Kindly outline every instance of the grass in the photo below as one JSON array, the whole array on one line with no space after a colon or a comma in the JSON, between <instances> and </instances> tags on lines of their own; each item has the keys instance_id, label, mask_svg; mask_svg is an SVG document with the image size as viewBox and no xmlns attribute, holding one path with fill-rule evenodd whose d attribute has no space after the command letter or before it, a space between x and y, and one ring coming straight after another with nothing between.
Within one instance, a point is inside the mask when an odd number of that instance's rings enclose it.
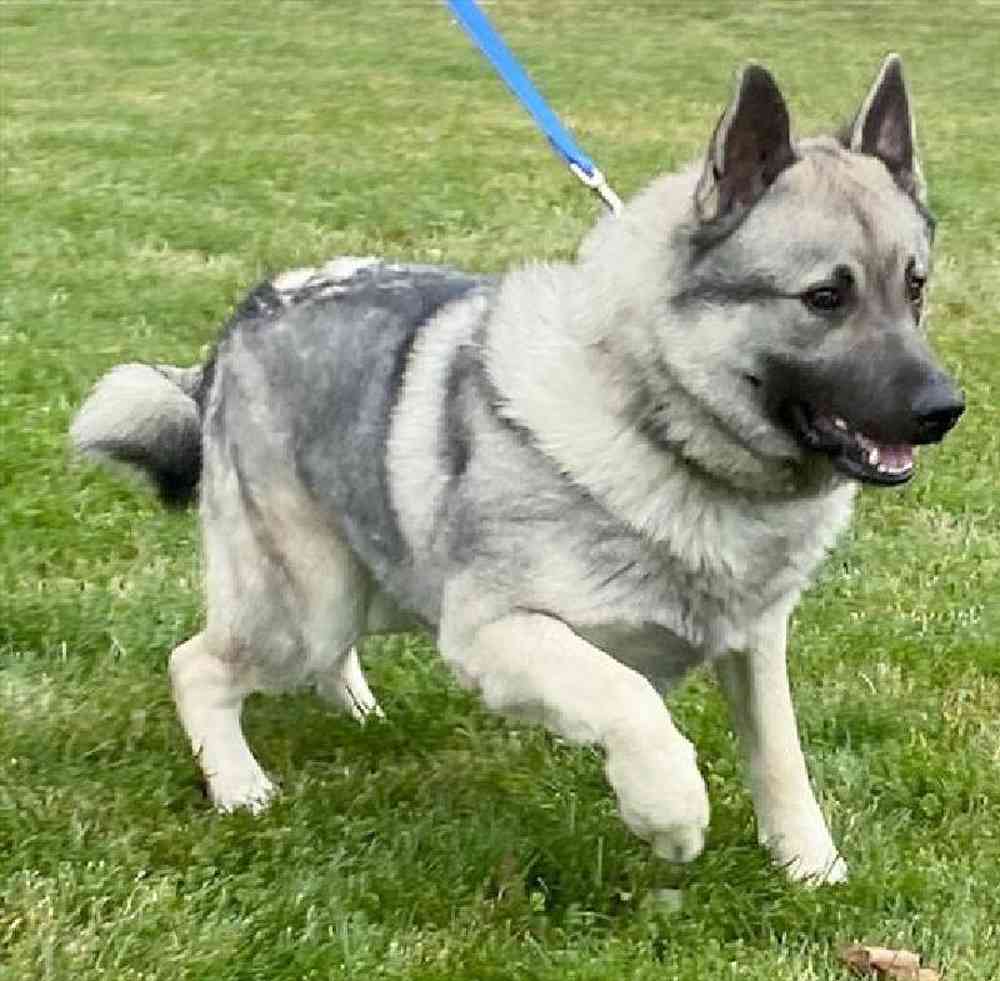
<instances>
[{"instance_id":1,"label":"grass","mask_svg":"<svg viewBox=\"0 0 1000 981\"><path fill-rule=\"evenodd\" d=\"M737 64L751 57L771 65L788 91L800 129L817 129L853 112L885 50L901 50L907 62L940 233L932 315L939 350L964 382L971 408L953 439L924 455L919 479L903 492L864 492L856 521L797 614L791 643L801 726L815 780L854 873L848 886L812 892L786 884L755 846L751 811L718 693L699 675L670 701L679 722L699 748L715 809L708 851L688 868L665 866L620 826L595 753L492 718L453 685L422 638L398 638L367 650L369 676L392 722L362 730L304 696L254 701L247 715L253 743L286 791L266 817L216 816L206 806L167 695L165 655L201 622L195 519L163 512L136 487L67 462L64 437L72 411L99 373L120 360L197 361L238 295L262 273L345 253L382 253L494 271L528 256L569 256L598 209L552 160L543 142L436 4L10 2L0 8L4 161L0 514L4 559L0 592L0 978L7 979L594 979L839 979L834 948L856 938L915 948L960 981L1000 977L1000 527L997 504L1000 253L1000 201L995 192L996 41L1000 12L988 4L498 3L490 8L511 42L622 194L702 151Z\"/></svg>"}]
</instances>

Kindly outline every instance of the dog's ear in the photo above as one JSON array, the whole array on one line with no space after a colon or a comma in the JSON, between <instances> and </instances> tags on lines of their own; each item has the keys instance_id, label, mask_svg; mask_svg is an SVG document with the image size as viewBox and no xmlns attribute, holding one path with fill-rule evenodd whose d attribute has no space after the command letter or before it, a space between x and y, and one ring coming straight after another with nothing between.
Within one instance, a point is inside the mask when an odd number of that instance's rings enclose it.
<instances>
[{"instance_id":1,"label":"dog's ear","mask_svg":"<svg viewBox=\"0 0 1000 981\"><path fill-rule=\"evenodd\" d=\"M849 129L844 142L850 151L874 156L881 160L900 187L916 198L923 200L925 191L915 146L915 126L908 89L904 78L901 59L897 54L889 54L883 62L876 79Z\"/></svg>"},{"instance_id":2,"label":"dog's ear","mask_svg":"<svg viewBox=\"0 0 1000 981\"><path fill-rule=\"evenodd\" d=\"M752 205L784 170L796 160L791 143L789 114L780 90L770 73L759 65L748 65L739 75L733 99L718 123L709 146L704 170L695 193L695 207L701 221L711 221L744 211Z\"/></svg>"}]
</instances>

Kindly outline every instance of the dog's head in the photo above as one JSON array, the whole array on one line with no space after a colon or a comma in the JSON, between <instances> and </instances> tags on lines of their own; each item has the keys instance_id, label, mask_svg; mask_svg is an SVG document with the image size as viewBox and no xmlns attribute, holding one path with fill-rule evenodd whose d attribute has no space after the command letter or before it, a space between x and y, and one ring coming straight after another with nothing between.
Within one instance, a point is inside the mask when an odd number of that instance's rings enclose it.
<instances>
[{"instance_id":1,"label":"dog's head","mask_svg":"<svg viewBox=\"0 0 1000 981\"><path fill-rule=\"evenodd\" d=\"M746 67L712 138L694 196L693 219L681 229L689 262L682 275L672 276L672 321L683 325L692 372L682 382L722 420L764 455L808 460L825 455L837 471L861 481L883 485L904 483L913 474L915 445L939 441L964 412L964 398L929 350L922 323L934 225L927 209L914 140L914 120L899 57L888 56L853 122L837 137L791 142L788 110L773 77L760 66ZM680 340L672 330L664 357ZM723 382L710 360L728 375Z\"/></svg>"}]
</instances>

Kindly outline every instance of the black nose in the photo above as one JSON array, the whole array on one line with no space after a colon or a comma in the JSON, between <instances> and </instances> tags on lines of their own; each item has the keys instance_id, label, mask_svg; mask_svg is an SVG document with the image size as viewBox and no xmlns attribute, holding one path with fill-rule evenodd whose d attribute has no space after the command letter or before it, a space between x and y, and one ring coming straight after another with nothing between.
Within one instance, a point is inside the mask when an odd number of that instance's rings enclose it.
<instances>
[{"instance_id":1,"label":"black nose","mask_svg":"<svg viewBox=\"0 0 1000 981\"><path fill-rule=\"evenodd\" d=\"M923 443L940 441L954 425L965 411L965 400L961 392L957 391L948 379L937 379L922 390L914 400L912 405L913 417L916 424L918 436L917 442Z\"/></svg>"}]
</instances>

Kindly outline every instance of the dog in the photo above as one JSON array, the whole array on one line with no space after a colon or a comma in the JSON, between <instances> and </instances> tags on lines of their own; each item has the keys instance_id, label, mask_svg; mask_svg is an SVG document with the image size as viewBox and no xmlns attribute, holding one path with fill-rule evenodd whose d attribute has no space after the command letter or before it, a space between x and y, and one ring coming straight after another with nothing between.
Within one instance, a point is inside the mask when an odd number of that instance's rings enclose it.
<instances>
[{"instance_id":1,"label":"dog","mask_svg":"<svg viewBox=\"0 0 1000 981\"><path fill-rule=\"evenodd\" d=\"M541 723L562 737L603 748L607 775L626 825L669 861L688 862L702 851L710 807L694 749L673 723L662 694L696 664L713 664L747 758L760 839L793 879L833 882L847 873L809 784L785 669L787 619L817 566L848 521L858 485L903 485L914 473L916 445L940 441L963 413L964 397L930 352L921 324L934 229L915 148L911 102L898 55L887 57L853 121L837 135L792 141L787 105L772 75L760 65L744 68L700 164L658 179L586 236L575 262L526 265L499 277L350 256L266 281L248 295L201 367L118 365L100 380L72 423L72 441L85 454L132 465L150 476L168 505L199 498L206 572L207 624L170 656L170 676L179 716L218 809L263 808L275 791L240 730L241 703L250 692L310 685L361 720L381 712L361 671L355 645L365 635L425 626L457 677L493 710Z\"/></svg>"}]
</instances>

